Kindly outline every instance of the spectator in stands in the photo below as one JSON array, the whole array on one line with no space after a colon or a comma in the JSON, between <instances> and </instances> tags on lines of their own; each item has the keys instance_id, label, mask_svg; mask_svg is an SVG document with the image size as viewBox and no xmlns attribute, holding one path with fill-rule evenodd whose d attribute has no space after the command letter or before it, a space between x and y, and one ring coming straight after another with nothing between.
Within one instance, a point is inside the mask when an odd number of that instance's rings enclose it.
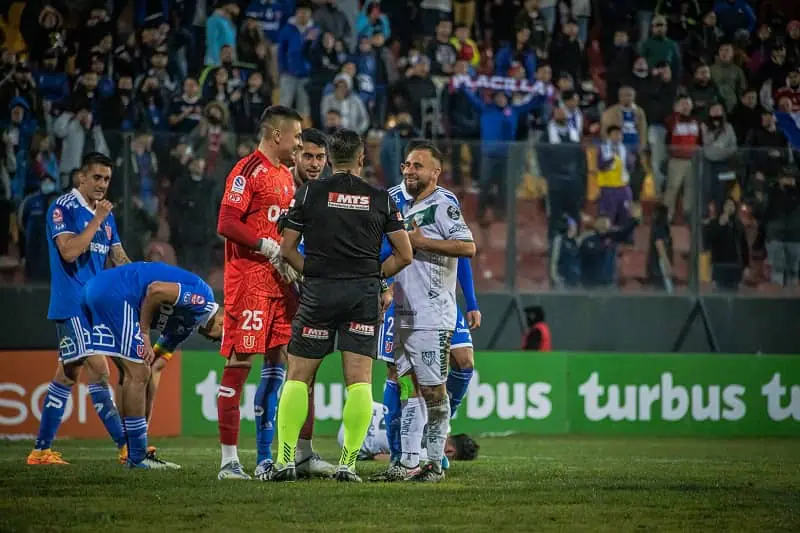
<instances>
[{"instance_id":1,"label":"spectator in stands","mask_svg":"<svg viewBox=\"0 0 800 533\"><path fill-rule=\"evenodd\" d=\"M673 244L668 209L664 204L659 203L655 207L652 219L646 267L646 279L649 286L672 293L673 253Z\"/></svg>"},{"instance_id":2,"label":"spectator in stands","mask_svg":"<svg viewBox=\"0 0 800 533\"><path fill-rule=\"evenodd\" d=\"M783 41L774 41L770 53L769 59L763 64L755 77L755 80L762 93L770 98L761 97L761 104L771 109L773 104L774 93L780 88L784 86L792 66L786 61L787 51Z\"/></svg>"},{"instance_id":3,"label":"spectator in stands","mask_svg":"<svg viewBox=\"0 0 800 533\"><path fill-rule=\"evenodd\" d=\"M137 110L136 114L139 123L136 125L141 129L162 132L168 130L168 123L165 110L165 105L158 79L153 76L148 76L143 82L139 90L137 98Z\"/></svg>"},{"instance_id":4,"label":"spectator in stands","mask_svg":"<svg viewBox=\"0 0 800 533\"><path fill-rule=\"evenodd\" d=\"M381 12L380 1L368 0L364 4L362 9L358 17L356 27L356 33L359 35L366 35L370 36L376 31L380 31L388 40L391 36L391 30L389 18Z\"/></svg>"},{"instance_id":5,"label":"spectator in stands","mask_svg":"<svg viewBox=\"0 0 800 533\"><path fill-rule=\"evenodd\" d=\"M772 269L772 282L780 286L796 286L798 279L798 270L800 266L800 189L798 185L798 171L795 165L786 168L779 174L779 178L770 182L767 191L766 232L766 246L770 265Z\"/></svg>"},{"instance_id":6,"label":"spectator in stands","mask_svg":"<svg viewBox=\"0 0 800 533\"><path fill-rule=\"evenodd\" d=\"M516 40L514 46L510 43L499 50L495 58L495 75L506 77L509 76L509 72L514 65L519 65L523 67L527 76L529 81L533 81L535 77L537 61L536 56L529 44L530 40L530 30L526 27L520 27L516 33Z\"/></svg>"},{"instance_id":7,"label":"spectator in stands","mask_svg":"<svg viewBox=\"0 0 800 533\"><path fill-rule=\"evenodd\" d=\"M380 157L381 167L384 173L384 179L386 188L397 185L402 181L401 164L409 142L413 139L420 137L420 133L414 128L411 117L408 113L404 112L398 114L396 118L396 125L385 133L381 142L380 153ZM453 147L455 151L459 147Z\"/></svg>"},{"instance_id":8,"label":"spectator in stands","mask_svg":"<svg viewBox=\"0 0 800 533\"><path fill-rule=\"evenodd\" d=\"M585 54L581 42L578 37L578 26L575 18L568 18L563 25L561 35L554 37L551 44L549 52L549 59L553 69L559 72L566 72L571 75L575 83L579 83L588 73L588 68Z\"/></svg>"},{"instance_id":9,"label":"spectator in stands","mask_svg":"<svg viewBox=\"0 0 800 533\"><path fill-rule=\"evenodd\" d=\"M101 99L105 99L114 94L115 85L113 80L108 76L106 76L106 63L104 58L101 54L93 53L90 58L90 70L96 74L98 79L98 93Z\"/></svg>"},{"instance_id":10,"label":"spectator in stands","mask_svg":"<svg viewBox=\"0 0 800 533\"><path fill-rule=\"evenodd\" d=\"M247 16L241 30L238 35L237 44L237 52L236 57L243 63L255 64L259 63L259 59L256 50L261 43L267 43L267 39L261 24L258 19L245 15Z\"/></svg>"},{"instance_id":11,"label":"spectator in stands","mask_svg":"<svg viewBox=\"0 0 800 533\"><path fill-rule=\"evenodd\" d=\"M51 107L52 104L59 105L66 100L69 94L70 87L68 78L65 72L59 68L59 56L57 50L52 49L45 52L43 60L40 62L41 68L36 71L34 75L35 84L42 99L43 107ZM50 112L43 109L45 113Z\"/></svg>"},{"instance_id":12,"label":"spectator in stands","mask_svg":"<svg viewBox=\"0 0 800 533\"><path fill-rule=\"evenodd\" d=\"M151 217L155 217L158 212L158 190L159 184L158 173L159 169L156 155L153 151L153 135L148 133L137 133L131 143L131 171L134 178L133 183L133 193L142 201L144 211Z\"/></svg>"},{"instance_id":13,"label":"spectator in stands","mask_svg":"<svg viewBox=\"0 0 800 533\"><path fill-rule=\"evenodd\" d=\"M64 25L65 13L61 10L67 6L58 2L26 2L20 21L20 30L24 38L29 55L29 59L35 64L39 64L44 58L48 51L55 51L59 57L65 57L67 53L67 33Z\"/></svg>"},{"instance_id":14,"label":"spectator in stands","mask_svg":"<svg viewBox=\"0 0 800 533\"><path fill-rule=\"evenodd\" d=\"M38 120L43 118L41 95L34 81L33 76L27 63L23 61L18 61L15 66L11 78L5 81L0 87L0 109L10 109L9 106L12 100L16 98L23 98L28 104L28 109L32 116Z\"/></svg>"},{"instance_id":15,"label":"spectator in stands","mask_svg":"<svg viewBox=\"0 0 800 533\"><path fill-rule=\"evenodd\" d=\"M179 96L173 99L170 105L168 121L171 129L182 134L190 133L199 123L202 117L202 113L204 102L200 90L200 86L197 80L192 77L187 77L183 82L183 91Z\"/></svg>"},{"instance_id":16,"label":"spectator in stands","mask_svg":"<svg viewBox=\"0 0 800 533\"><path fill-rule=\"evenodd\" d=\"M576 129L582 136L584 129L584 119L583 114L580 108L580 96L578 92L574 90L569 90L561 93L561 105L564 107L570 127Z\"/></svg>"},{"instance_id":17,"label":"spectator in stands","mask_svg":"<svg viewBox=\"0 0 800 533\"><path fill-rule=\"evenodd\" d=\"M92 152L98 152L108 156L111 155L100 123L96 123L88 101L84 99L76 101L72 109L63 111L53 125L55 136L62 140L60 162L61 183L66 183L72 170L80 167L83 155Z\"/></svg>"},{"instance_id":18,"label":"spectator in stands","mask_svg":"<svg viewBox=\"0 0 800 533\"><path fill-rule=\"evenodd\" d=\"M796 65L789 73L786 79L785 84L775 91L775 101L778 105L778 107L787 112L795 112L800 111L800 65ZM786 108L786 105L781 106L783 99L788 99L791 105Z\"/></svg>"},{"instance_id":19,"label":"spectator in stands","mask_svg":"<svg viewBox=\"0 0 800 533\"><path fill-rule=\"evenodd\" d=\"M554 231L554 237L550 254L550 277L551 287L557 289L572 288L579 288L581 281L581 273L580 244L578 240L578 222L564 213Z\"/></svg>"},{"instance_id":20,"label":"spectator in stands","mask_svg":"<svg viewBox=\"0 0 800 533\"><path fill-rule=\"evenodd\" d=\"M793 20L788 23L787 28L786 44L787 48L787 58L788 62L794 65L800 65L800 21L796 20Z\"/></svg>"},{"instance_id":21,"label":"spectator in stands","mask_svg":"<svg viewBox=\"0 0 800 533\"><path fill-rule=\"evenodd\" d=\"M9 172L10 186L6 192L9 197L17 206L24 196L26 184L30 167L30 150L33 136L37 128L36 120L32 118L29 103L22 97L14 97L8 105L10 120L0 122L0 130L5 146L5 154L14 153L13 171L10 170L12 165L6 156L5 170Z\"/></svg>"},{"instance_id":22,"label":"spectator in stands","mask_svg":"<svg viewBox=\"0 0 800 533\"><path fill-rule=\"evenodd\" d=\"M336 109L330 109L325 113L324 118L324 131L329 135L334 133L343 127L342 124L342 116L340 112Z\"/></svg>"},{"instance_id":23,"label":"spectator in stands","mask_svg":"<svg viewBox=\"0 0 800 533\"><path fill-rule=\"evenodd\" d=\"M761 123L761 113L762 109L758 106L758 90L752 87L745 90L740 99L737 105L730 116L730 121L738 139L746 139L751 130L760 127Z\"/></svg>"},{"instance_id":24,"label":"spectator in stands","mask_svg":"<svg viewBox=\"0 0 800 533\"><path fill-rule=\"evenodd\" d=\"M704 224L705 234L705 242L710 252L712 269L712 279L717 289L723 291L737 291L749 264L749 250L744 228L738 217L738 206L733 198L726 198L722 203L722 209L718 217L714 216Z\"/></svg>"},{"instance_id":25,"label":"spectator in stands","mask_svg":"<svg viewBox=\"0 0 800 533\"><path fill-rule=\"evenodd\" d=\"M659 15L653 18L651 36L642 43L640 47L640 53L647 60L648 64L651 68L660 62L665 61L670 64L673 74L679 79L682 74L682 61L679 47L677 43L666 36L667 28L667 21L665 17Z\"/></svg>"},{"instance_id":26,"label":"spectator in stands","mask_svg":"<svg viewBox=\"0 0 800 533\"><path fill-rule=\"evenodd\" d=\"M230 76L227 69L223 68L218 68L213 71L211 82L207 83L203 92L202 100L206 102L216 101L226 104L230 104L230 96L232 93L229 82Z\"/></svg>"},{"instance_id":27,"label":"spectator in stands","mask_svg":"<svg viewBox=\"0 0 800 533\"><path fill-rule=\"evenodd\" d=\"M689 65L698 64L711 64L715 53L719 48L722 38L722 33L717 24L717 15L713 10L709 10L704 14L701 25L691 31L689 37L686 49L687 60Z\"/></svg>"},{"instance_id":28,"label":"spectator in stands","mask_svg":"<svg viewBox=\"0 0 800 533\"><path fill-rule=\"evenodd\" d=\"M217 205L216 191L220 188L206 176L204 159L190 160L187 171L182 172L176 180L169 197L170 212L174 213L171 238L180 265L205 278L210 269Z\"/></svg>"},{"instance_id":29,"label":"spectator in stands","mask_svg":"<svg viewBox=\"0 0 800 533\"><path fill-rule=\"evenodd\" d=\"M538 7L542 17L544 18L548 34L552 36L555 28L558 15L558 6L559 2L556 0L538 0Z\"/></svg>"},{"instance_id":30,"label":"spectator in stands","mask_svg":"<svg viewBox=\"0 0 800 533\"><path fill-rule=\"evenodd\" d=\"M312 121L316 128L323 121L320 112L320 106L326 86L331 83L336 75L340 70L346 58L343 45L339 44L338 49L335 35L330 32L323 32L320 39L316 41L306 40L304 53L311 66L310 77L307 87L307 93L309 97Z\"/></svg>"},{"instance_id":31,"label":"spectator in stands","mask_svg":"<svg viewBox=\"0 0 800 533\"><path fill-rule=\"evenodd\" d=\"M341 127L355 131L362 135L366 133L370 125L369 115L361 98L352 91L353 85L353 81L349 74L341 73L334 78L334 92L325 96L322 101L321 106L321 112L326 115L329 110L334 109L338 111L342 119Z\"/></svg>"},{"instance_id":32,"label":"spectator in stands","mask_svg":"<svg viewBox=\"0 0 800 533\"><path fill-rule=\"evenodd\" d=\"M717 88L721 99L727 113L731 113L735 107L744 91L747 87L747 81L743 70L733 62L734 54L734 48L732 44L728 43L721 44L714 64L710 69L712 81Z\"/></svg>"},{"instance_id":33,"label":"spectator in stands","mask_svg":"<svg viewBox=\"0 0 800 533\"><path fill-rule=\"evenodd\" d=\"M454 22L457 26L462 25L471 30L476 18L476 0L454 0L453 11Z\"/></svg>"},{"instance_id":34,"label":"spectator in stands","mask_svg":"<svg viewBox=\"0 0 800 533\"><path fill-rule=\"evenodd\" d=\"M271 101L271 96L265 87L262 74L259 72L252 72L247 80L247 88L242 91L236 91L232 96L232 102L231 109L235 130L238 133L246 135L250 134L254 135L259 133L261 123L260 120L262 114Z\"/></svg>"},{"instance_id":35,"label":"spectator in stands","mask_svg":"<svg viewBox=\"0 0 800 533\"><path fill-rule=\"evenodd\" d=\"M46 176L41 182L38 188L24 199L19 209L19 217L20 241L24 242L25 274L26 281L48 283L50 273L48 257L48 239L46 227L46 214L51 203L58 197L59 193L55 176Z\"/></svg>"},{"instance_id":36,"label":"spectator in stands","mask_svg":"<svg viewBox=\"0 0 800 533\"><path fill-rule=\"evenodd\" d=\"M318 35L318 31L311 18L311 8L306 4L301 4L295 9L295 14L281 32L279 43L279 55L278 59L280 74L280 104L289 107L293 107L304 116L309 116L310 112L309 99L306 90L310 72L310 65L303 53L305 41L314 41Z\"/></svg>"},{"instance_id":37,"label":"spectator in stands","mask_svg":"<svg viewBox=\"0 0 800 533\"><path fill-rule=\"evenodd\" d=\"M265 37L272 43L278 43L280 34L291 12L286 9L287 0L251 0L245 12L245 16L258 22L262 30Z\"/></svg>"},{"instance_id":38,"label":"spectator in stands","mask_svg":"<svg viewBox=\"0 0 800 533\"><path fill-rule=\"evenodd\" d=\"M726 38L731 39L736 32L741 29L745 29L751 33L755 30L756 16L750 4L745 0L717 0L714 6L719 22L719 26Z\"/></svg>"},{"instance_id":39,"label":"spectator in stands","mask_svg":"<svg viewBox=\"0 0 800 533\"><path fill-rule=\"evenodd\" d=\"M341 39L347 50L353 50L354 44L352 38L352 32L350 23L345 15L336 5L336 0L323 0L320 6L313 12L314 22L318 27L320 32L329 32Z\"/></svg>"},{"instance_id":40,"label":"spectator in stands","mask_svg":"<svg viewBox=\"0 0 800 533\"><path fill-rule=\"evenodd\" d=\"M30 156L31 162L27 178L26 188L31 189L39 189L42 180L48 177L53 177L54 181L59 175L59 164L58 159L51 145L51 138L40 129L33 136L31 144Z\"/></svg>"},{"instance_id":41,"label":"spectator in stands","mask_svg":"<svg viewBox=\"0 0 800 533\"><path fill-rule=\"evenodd\" d=\"M667 165L667 178L664 202L670 223L674 220L679 192L683 189L683 211L686 218L692 213L695 205L694 195L699 190L695 181L695 176L693 159L702 141L701 136L701 123L693 114L691 98L687 95L682 95L678 100L675 106L675 111L667 120L667 146L669 146L669 157Z\"/></svg>"},{"instance_id":42,"label":"spectator in stands","mask_svg":"<svg viewBox=\"0 0 800 533\"><path fill-rule=\"evenodd\" d=\"M126 210L122 210L116 215L118 227L128 227L128 232L124 237L125 249L132 261L141 261L146 259L153 261L161 259L145 256L145 250L151 245L151 237L157 233L159 229L159 221L148 214L142 201L138 196L132 196L128 210L130 220L126 221L125 216Z\"/></svg>"},{"instance_id":43,"label":"spectator in stands","mask_svg":"<svg viewBox=\"0 0 800 533\"><path fill-rule=\"evenodd\" d=\"M463 155L463 150L467 150L470 155L471 169L470 176L474 181L479 177L480 151L479 142L480 136L480 117L464 92L449 86L442 94L442 107L448 120L449 136L453 141L451 145L451 162L453 186L457 193L462 192L465 184L462 167ZM468 75L469 65L466 60L460 59L456 64L455 75Z\"/></svg>"},{"instance_id":44,"label":"spectator in stands","mask_svg":"<svg viewBox=\"0 0 800 533\"><path fill-rule=\"evenodd\" d=\"M374 117L376 95L375 90L375 82L378 72L378 62L372 49L371 38L364 36L360 36L358 40L357 50L348 63L353 63L355 68L355 72L349 73L357 82L353 84L358 88L356 92L361 98L367 110L370 117Z\"/></svg>"},{"instance_id":45,"label":"spectator in stands","mask_svg":"<svg viewBox=\"0 0 800 533\"><path fill-rule=\"evenodd\" d=\"M479 66L481 58L479 48L476 42L470 38L470 29L466 24L455 25L455 33L450 41L451 45L455 48L457 60L462 60L467 61L469 65L475 68Z\"/></svg>"},{"instance_id":46,"label":"spectator in stands","mask_svg":"<svg viewBox=\"0 0 800 533\"><path fill-rule=\"evenodd\" d=\"M606 140L600 147L598 151L597 174L597 183L600 190L598 201L598 209L600 216L608 217L613 226L624 226L629 218L629 210L633 200L630 184L630 175L627 167L630 159L623 141L623 135L620 127L612 124L606 130Z\"/></svg>"},{"instance_id":47,"label":"spectator in stands","mask_svg":"<svg viewBox=\"0 0 800 533\"><path fill-rule=\"evenodd\" d=\"M213 14L208 19L206 25L206 44L205 65L221 65L220 52L223 46L232 46L235 50L237 38L237 31L235 21L240 12L237 2L223 0L217 4Z\"/></svg>"},{"instance_id":48,"label":"spectator in stands","mask_svg":"<svg viewBox=\"0 0 800 533\"><path fill-rule=\"evenodd\" d=\"M195 156L204 160L205 164L205 175L215 183L224 183L225 178L237 157L235 136L229 130L230 119L228 108L220 102L212 101L207 104L204 110L204 118L189 136L189 143Z\"/></svg>"},{"instance_id":49,"label":"spectator in stands","mask_svg":"<svg viewBox=\"0 0 800 533\"><path fill-rule=\"evenodd\" d=\"M452 20L452 0L421 0L419 4L420 9L417 13L418 23L417 27L421 30L421 35L428 37L433 36L440 21L445 20Z\"/></svg>"},{"instance_id":50,"label":"spectator in stands","mask_svg":"<svg viewBox=\"0 0 800 533\"><path fill-rule=\"evenodd\" d=\"M6 130L0 130L0 259L7 257L9 251L11 214L14 209L14 205L12 201L12 180L16 171L16 155L14 151L14 146Z\"/></svg>"},{"instance_id":51,"label":"spectator in stands","mask_svg":"<svg viewBox=\"0 0 800 533\"><path fill-rule=\"evenodd\" d=\"M524 309L526 316L526 321L528 329L523 339L522 349L528 351L550 352L552 349L552 339L550 330L547 324L544 309L540 306L531 306Z\"/></svg>"},{"instance_id":52,"label":"spectator in stands","mask_svg":"<svg viewBox=\"0 0 800 533\"><path fill-rule=\"evenodd\" d=\"M425 55L418 55L411 62L410 74L406 79L399 83L398 91L403 105L402 110L407 110L414 120L414 124L418 129L422 129L422 114L423 102L427 100L435 99L438 95L436 87L430 77L430 60Z\"/></svg>"},{"instance_id":53,"label":"spectator in stands","mask_svg":"<svg viewBox=\"0 0 800 533\"><path fill-rule=\"evenodd\" d=\"M615 105L618 101L618 92L620 87L626 83L630 84L631 70L632 66L640 78L647 75L649 68L643 69L641 63L636 66L637 53L634 47L629 41L629 33L623 28L614 32L613 44L604 55L604 63L607 69L606 73L607 89L605 96L607 105Z\"/></svg>"},{"instance_id":54,"label":"spectator in stands","mask_svg":"<svg viewBox=\"0 0 800 533\"><path fill-rule=\"evenodd\" d=\"M435 35L434 39L429 43L425 50L425 55L431 59L431 73L433 77L446 77L453 74L455 64L458 58L455 47L451 44L450 40L452 36L452 24L450 20L442 19L436 26Z\"/></svg>"},{"instance_id":55,"label":"spectator in stands","mask_svg":"<svg viewBox=\"0 0 800 533\"><path fill-rule=\"evenodd\" d=\"M388 47L385 44L385 38L383 33L379 31L374 31L371 38L372 53L374 57L376 65L375 81L375 97L376 105L374 121L377 126L382 127L386 119L387 101L388 87L398 81L398 74L392 54Z\"/></svg>"},{"instance_id":56,"label":"spectator in stands","mask_svg":"<svg viewBox=\"0 0 800 533\"><path fill-rule=\"evenodd\" d=\"M635 104L636 91L630 86L623 86L619 91L619 103L608 108L603 114L601 121L601 133L605 136L613 124L622 131L622 141L626 149L628 159L627 166L630 176L630 185L632 192L632 201L638 202L641 191L643 176L643 170L641 160L641 152L646 146L646 138L648 130L647 119L643 110Z\"/></svg>"},{"instance_id":57,"label":"spectator in stands","mask_svg":"<svg viewBox=\"0 0 800 533\"><path fill-rule=\"evenodd\" d=\"M735 162L734 158L737 152L738 144L733 128L726 120L723 104L713 104L710 108L707 122L701 124L701 132L703 143L703 154L705 162L705 177L704 182L710 194L710 200L719 208L729 196L736 181Z\"/></svg>"},{"instance_id":58,"label":"spectator in stands","mask_svg":"<svg viewBox=\"0 0 800 533\"><path fill-rule=\"evenodd\" d=\"M756 128L750 131L743 144L745 148L742 154L746 161L747 178L748 182L754 180L760 184L758 188L779 178L783 169L795 160L798 154L794 154L794 159L787 136L777 127L775 116L770 111L762 110L761 117L761 124Z\"/></svg>"},{"instance_id":59,"label":"spectator in stands","mask_svg":"<svg viewBox=\"0 0 800 533\"><path fill-rule=\"evenodd\" d=\"M617 280L617 252L619 244L630 240L635 229L641 219L641 210L634 205L631 210L631 216L626 226L619 228L612 228L610 221L607 217L600 216L595 219L594 226L583 233L580 238L581 271L583 287L589 289L614 287Z\"/></svg>"},{"instance_id":60,"label":"spectator in stands","mask_svg":"<svg viewBox=\"0 0 800 533\"><path fill-rule=\"evenodd\" d=\"M539 59L547 59L552 31L548 30L549 26L539 7L540 3L539 0L524 0L523 8L518 14L514 23L516 29L527 28L529 32L529 45Z\"/></svg>"},{"instance_id":61,"label":"spectator in stands","mask_svg":"<svg viewBox=\"0 0 800 533\"><path fill-rule=\"evenodd\" d=\"M651 96L644 99L637 91L637 103L642 107L648 122L647 138L650 151L650 160L656 196L660 196L663 192L666 184L666 168L668 155L667 140L667 119L673 112L678 90L678 81L673 77L671 68L667 62L662 62L657 64L654 70L649 89Z\"/></svg>"},{"instance_id":62,"label":"spectator in stands","mask_svg":"<svg viewBox=\"0 0 800 533\"><path fill-rule=\"evenodd\" d=\"M581 145L581 132L569 124L565 109L559 106L553 109L552 118L539 142L537 158L540 169L547 183L548 240L552 241L559 223L565 214L574 220L580 220L581 210L584 200L587 176L587 160Z\"/></svg>"},{"instance_id":63,"label":"spectator in stands","mask_svg":"<svg viewBox=\"0 0 800 533\"><path fill-rule=\"evenodd\" d=\"M697 117L703 120L708 116L709 108L713 105L722 101L721 97L717 88L711 78L711 72L709 66L700 64L696 67L692 83L688 88L688 94L692 99L694 111Z\"/></svg>"}]
</instances>

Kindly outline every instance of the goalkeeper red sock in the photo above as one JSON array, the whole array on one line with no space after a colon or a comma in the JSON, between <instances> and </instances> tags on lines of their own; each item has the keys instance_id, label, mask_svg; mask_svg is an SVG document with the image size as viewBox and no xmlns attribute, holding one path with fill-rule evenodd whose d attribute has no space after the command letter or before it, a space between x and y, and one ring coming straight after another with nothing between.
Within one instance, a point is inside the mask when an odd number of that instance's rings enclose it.
<instances>
[{"instance_id":1,"label":"goalkeeper red sock","mask_svg":"<svg viewBox=\"0 0 800 533\"><path fill-rule=\"evenodd\" d=\"M249 373L250 367L224 367L222 378L218 391L217 403L218 413L218 424L220 441L221 445L237 446L240 426L240 399L242 390Z\"/></svg>"}]
</instances>

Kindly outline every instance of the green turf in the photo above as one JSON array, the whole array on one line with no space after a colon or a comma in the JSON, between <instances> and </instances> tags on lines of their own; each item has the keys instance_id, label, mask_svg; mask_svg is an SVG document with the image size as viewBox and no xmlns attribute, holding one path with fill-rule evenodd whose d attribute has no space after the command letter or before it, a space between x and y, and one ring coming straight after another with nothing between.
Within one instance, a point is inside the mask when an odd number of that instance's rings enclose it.
<instances>
[{"instance_id":1,"label":"green turf","mask_svg":"<svg viewBox=\"0 0 800 533\"><path fill-rule=\"evenodd\" d=\"M722 440L505 437L481 439L481 458L473 463L455 463L442 485L386 484L343 485L328 481L269 484L258 482L216 481L219 453L214 439L162 439L157 441L162 457L184 464L181 472L128 471L115 464L115 454L105 442L61 441L58 447L73 464L65 467L29 467L23 463L31 443L0 442L0 531L85 531L89 532L220 531L366 531L648 531L720 532L725 531L800 531L800 443L796 440ZM319 438L316 446L328 459L338 456L334 441ZM244 451L241 458L250 470L256 457L252 451ZM361 474L375 472L382 464L360 463Z\"/></svg>"}]
</instances>

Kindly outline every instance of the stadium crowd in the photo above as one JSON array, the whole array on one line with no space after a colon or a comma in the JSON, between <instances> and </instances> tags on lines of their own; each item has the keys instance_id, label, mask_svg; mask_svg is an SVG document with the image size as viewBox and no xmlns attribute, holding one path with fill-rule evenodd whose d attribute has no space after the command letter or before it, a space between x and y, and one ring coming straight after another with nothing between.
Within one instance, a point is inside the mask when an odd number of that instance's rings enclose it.
<instances>
[{"instance_id":1,"label":"stadium crowd","mask_svg":"<svg viewBox=\"0 0 800 533\"><path fill-rule=\"evenodd\" d=\"M707 278L719 289L735 290L746 284L779 287L796 285L800 256L800 191L797 184L800 135L793 113L800 112L800 4L794 1L698 0L418 0L86 1L32 0L2 7L0 79L0 271L4 279L42 281L49 279L44 216L49 202L73 183L82 155L95 150L112 156L117 168L110 188L130 258L176 262L211 280L221 264L221 241L214 232L224 178L237 159L254 150L261 112L272 102L292 106L323 132L345 127L366 135L371 145L369 177L390 187L400 182L399 167L407 140L420 135L433 138L450 155L445 184L460 194L468 216L480 226L478 263L486 279L491 277L493 255L503 259L505 240L493 243L493 223L504 220L505 195L517 193L518 240L540 243L520 246L519 271L553 287L614 287L632 280L666 290L687 280L688 223L700 216Z\"/></svg>"}]
</instances>

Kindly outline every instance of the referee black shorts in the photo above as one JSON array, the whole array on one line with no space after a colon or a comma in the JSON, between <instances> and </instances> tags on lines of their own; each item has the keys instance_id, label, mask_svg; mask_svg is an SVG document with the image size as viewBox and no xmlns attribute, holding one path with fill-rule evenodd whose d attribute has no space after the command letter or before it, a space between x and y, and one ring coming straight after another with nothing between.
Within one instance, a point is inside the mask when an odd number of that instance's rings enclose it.
<instances>
[{"instance_id":1,"label":"referee black shorts","mask_svg":"<svg viewBox=\"0 0 800 533\"><path fill-rule=\"evenodd\" d=\"M291 340L288 347L288 352L295 356L314 359L320 359L333 352L338 338L338 349L376 358L380 318L380 282L377 278L339 279L306 278L303 282L298 311L293 321Z\"/></svg>"}]
</instances>

